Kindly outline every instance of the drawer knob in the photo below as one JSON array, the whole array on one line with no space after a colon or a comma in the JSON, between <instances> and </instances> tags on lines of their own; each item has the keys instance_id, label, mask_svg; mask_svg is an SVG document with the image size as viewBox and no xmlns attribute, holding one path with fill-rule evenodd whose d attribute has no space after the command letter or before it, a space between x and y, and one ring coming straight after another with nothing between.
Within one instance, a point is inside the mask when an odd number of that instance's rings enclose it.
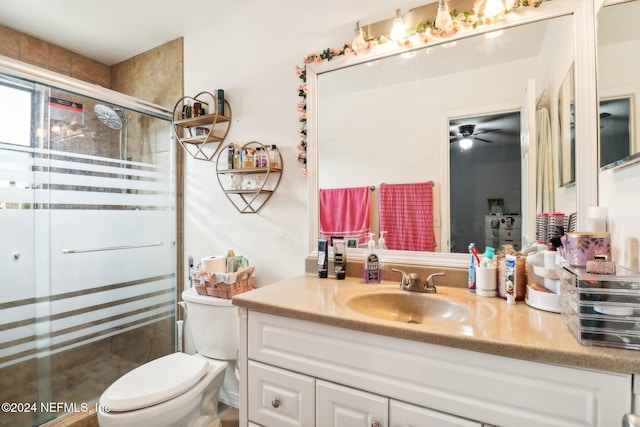
<instances>
[{"instance_id":1,"label":"drawer knob","mask_svg":"<svg viewBox=\"0 0 640 427\"><path fill-rule=\"evenodd\" d=\"M381 427L381 424L379 422L375 421L371 424L371 427Z\"/></svg>"},{"instance_id":2,"label":"drawer knob","mask_svg":"<svg viewBox=\"0 0 640 427\"><path fill-rule=\"evenodd\" d=\"M278 408L279 407L281 402L280 401L278 398L274 398L271 403L274 408Z\"/></svg>"}]
</instances>

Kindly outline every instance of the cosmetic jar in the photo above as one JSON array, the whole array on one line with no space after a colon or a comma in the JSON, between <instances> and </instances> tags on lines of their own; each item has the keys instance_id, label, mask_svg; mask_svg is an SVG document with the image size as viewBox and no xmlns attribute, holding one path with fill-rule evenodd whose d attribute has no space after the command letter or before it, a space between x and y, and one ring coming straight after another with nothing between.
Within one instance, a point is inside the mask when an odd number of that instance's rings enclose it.
<instances>
[{"instance_id":1,"label":"cosmetic jar","mask_svg":"<svg viewBox=\"0 0 640 427\"><path fill-rule=\"evenodd\" d=\"M572 266L585 267L588 261L594 260L596 255L602 255L606 257L606 260L611 260L611 250L610 233L576 232L570 232L566 234L565 255L567 260Z\"/></svg>"}]
</instances>

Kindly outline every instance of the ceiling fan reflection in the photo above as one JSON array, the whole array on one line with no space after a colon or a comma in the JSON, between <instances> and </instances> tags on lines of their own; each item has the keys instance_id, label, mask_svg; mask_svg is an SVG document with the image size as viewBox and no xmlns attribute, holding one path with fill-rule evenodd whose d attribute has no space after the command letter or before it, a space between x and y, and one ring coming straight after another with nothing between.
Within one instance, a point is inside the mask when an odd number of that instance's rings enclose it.
<instances>
[{"instance_id":1,"label":"ceiling fan reflection","mask_svg":"<svg viewBox=\"0 0 640 427\"><path fill-rule=\"evenodd\" d=\"M459 141L460 147L461 149L466 150L472 147L474 141L479 141L487 143L491 143L495 142L478 136L479 135L495 131L496 130L490 129L484 130L480 130L476 132L476 125L472 124L467 124L465 125L460 125L458 128L458 133L450 135L450 143L457 141Z\"/></svg>"}]
</instances>

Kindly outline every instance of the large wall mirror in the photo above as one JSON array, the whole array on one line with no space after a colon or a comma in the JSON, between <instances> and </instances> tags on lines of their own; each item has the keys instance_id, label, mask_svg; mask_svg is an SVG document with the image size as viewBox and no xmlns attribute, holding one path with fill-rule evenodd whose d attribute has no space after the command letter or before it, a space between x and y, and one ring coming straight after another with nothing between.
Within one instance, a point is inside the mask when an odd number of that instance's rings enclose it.
<instances>
[{"instance_id":1,"label":"large wall mirror","mask_svg":"<svg viewBox=\"0 0 640 427\"><path fill-rule=\"evenodd\" d=\"M597 47L598 67L598 92L600 100L599 110L600 118L600 167L604 169L618 166L640 159L640 149L637 140L639 122L636 101L640 92L640 57L634 53L640 51L640 28L638 24L640 17L640 1L608 1L598 13Z\"/></svg>"},{"instance_id":2,"label":"large wall mirror","mask_svg":"<svg viewBox=\"0 0 640 427\"><path fill-rule=\"evenodd\" d=\"M536 111L535 99L550 106L551 117L557 117L557 92L575 60L575 2L567 2L516 25L505 25L501 35L479 31L414 50L405 49L397 54L370 55L369 59L346 59L341 63L314 65L308 73L309 149L309 247L313 251L319 228L319 190L329 188L367 187L377 189L381 184L433 182L434 222L437 243L435 252L417 253L407 250L390 251L383 257L392 262L422 263L463 266L467 256L451 253L450 170L450 122L470 117L521 111L531 81L535 81L533 104L527 107ZM488 208L485 192L478 206L478 227L483 227ZM535 216L535 198L533 203L524 203L520 216ZM468 197L474 197L475 190L484 184L479 177L468 184ZM537 194L528 180L523 180L523 193ZM376 218L373 213L371 219L374 230ZM495 165L493 172L499 172L499 165ZM557 139L557 125L553 137ZM556 150L558 143L550 144Z\"/></svg>"}]
</instances>

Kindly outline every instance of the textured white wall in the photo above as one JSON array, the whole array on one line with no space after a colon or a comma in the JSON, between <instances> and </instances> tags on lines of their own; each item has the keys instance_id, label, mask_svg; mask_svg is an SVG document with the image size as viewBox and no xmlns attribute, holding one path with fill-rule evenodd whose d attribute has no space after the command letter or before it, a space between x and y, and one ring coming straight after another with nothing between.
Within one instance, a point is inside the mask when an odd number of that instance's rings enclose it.
<instances>
[{"instance_id":1,"label":"textured white wall","mask_svg":"<svg viewBox=\"0 0 640 427\"><path fill-rule=\"evenodd\" d=\"M233 123L227 141L243 143L254 140L267 144L277 144L284 158L284 175L277 191L258 214L239 214L226 198L218 184L213 163L189 159L186 164L185 217L185 253L197 259L207 255L223 254L230 248L246 256L256 268L258 286L304 272L307 222L306 178L300 174L297 159L298 130L297 87L300 82L294 67L309 53L331 47L339 47L352 39L356 20L365 24L392 17L397 7L407 10L425 2L420 0L388 2L381 0L363 0L308 2L289 0L273 0L256 2L231 2L221 6L220 16L194 17L180 17L193 20L195 31L185 36L184 66L185 94L194 95L201 91L223 88L233 110Z\"/></svg>"},{"instance_id":2,"label":"textured white wall","mask_svg":"<svg viewBox=\"0 0 640 427\"><path fill-rule=\"evenodd\" d=\"M233 208L219 187L213 163L188 159L186 166L185 219L185 251L197 259L203 256L224 253L230 248L246 256L257 269L257 286L304 272L305 238L307 226L306 178L300 175L296 158L298 138L297 86L301 82L295 74L295 67L307 54L329 47L339 47L352 39L356 20L366 24L393 16L396 7L405 10L423 4L424 0L387 2L382 0L326 0L322 2L300 2L292 0L273 0L257 2L230 2L221 6L220 15L180 17L193 20L193 32L185 36L185 94L195 94L203 90L224 89L233 109L233 125L227 141L244 143L253 140L268 144L277 144L283 154L285 171L280 187L258 215L241 215ZM640 238L640 225L624 216L638 209L637 190L640 180L640 167L636 166L610 179L601 179L601 203L609 206L614 239L614 252L621 263L637 268L637 248L634 256L629 241ZM555 86L554 82L546 82L549 87Z\"/></svg>"}]
</instances>

